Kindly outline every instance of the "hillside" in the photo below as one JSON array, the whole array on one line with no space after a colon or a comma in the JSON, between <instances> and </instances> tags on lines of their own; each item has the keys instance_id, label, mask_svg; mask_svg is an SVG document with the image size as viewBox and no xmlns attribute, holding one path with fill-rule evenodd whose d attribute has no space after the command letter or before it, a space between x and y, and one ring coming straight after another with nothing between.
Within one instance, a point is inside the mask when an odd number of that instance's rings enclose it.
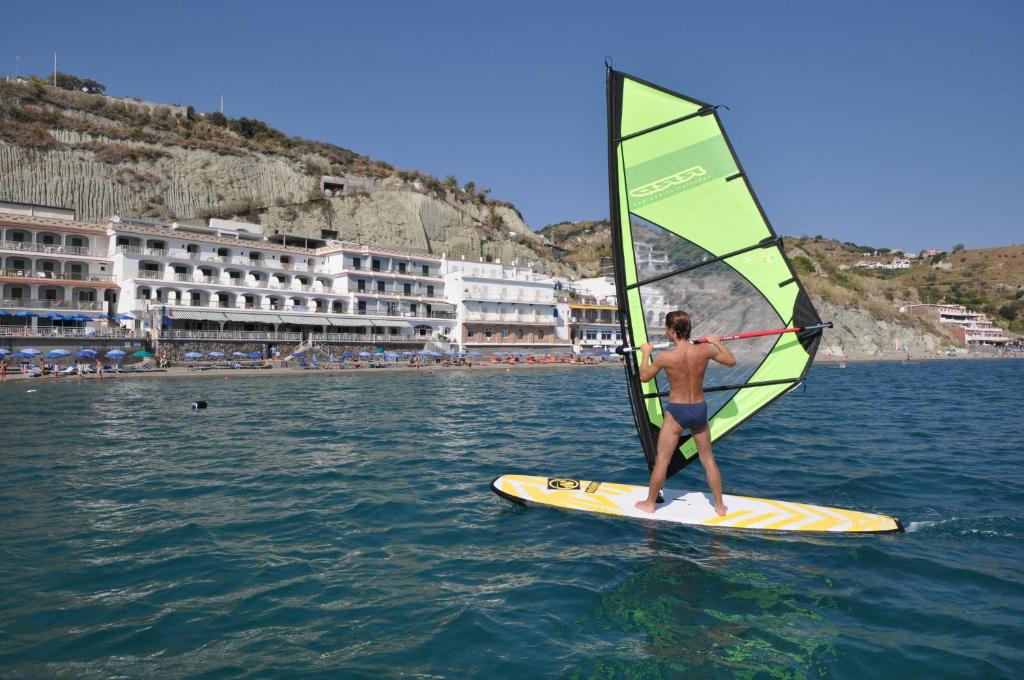
<instances>
[{"instance_id":1,"label":"hillside","mask_svg":"<svg viewBox=\"0 0 1024 680\"><path fill-rule=\"evenodd\" d=\"M0 199L74 208L81 220L102 221L116 213L168 220L212 217L237 218L261 223L267 231L319 237L321 228L337 232L341 240L364 242L474 259L533 262L541 272L570 275L574 270L551 256L550 246L527 226L513 204L489 198L490 190L449 176L443 181L425 173L397 169L344 148L289 136L256 119L229 119L218 113L198 114L192 107L155 104L55 88L37 79L24 82L0 81ZM321 182L325 176L342 178L361 189L326 197Z\"/></svg>"}]
</instances>

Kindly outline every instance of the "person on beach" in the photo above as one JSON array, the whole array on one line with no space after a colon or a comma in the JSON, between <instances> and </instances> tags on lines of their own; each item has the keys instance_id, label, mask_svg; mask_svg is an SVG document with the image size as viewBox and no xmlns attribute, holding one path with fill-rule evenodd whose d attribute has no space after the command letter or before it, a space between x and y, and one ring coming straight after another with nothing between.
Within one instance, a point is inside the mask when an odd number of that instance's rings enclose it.
<instances>
[{"instance_id":1,"label":"person on beach","mask_svg":"<svg viewBox=\"0 0 1024 680\"><path fill-rule=\"evenodd\" d=\"M42 379L46 377L46 366L44 361L41 357L39 360L39 365L40 373L39 377Z\"/></svg>"},{"instance_id":2,"label":"person on beach","mask_svg":"<svg viewBox=\"0 0 1024 680\"><path fill-rule=\"evenodd\" d=\"M7 363L6 358L0 358L0 383L5 383L7 374Z\"/></svg>"},{"instance_id":3,"label":"person on beach","mask_svg":"<svg viewBox=\"0 0 1024 680\"><path fill-rule=\"evenodd\" d=\"M83 378L83 367L82 363L76 360L75 363L75 369L77 376L77 380L80 382Z\"/></svg>"},{"instance_id":4,"label":"person on beach","mask_svg":"<svg viewBox=\"0 0 1024 680\"><path fill-rule=\"evenodd\" d=\"M664 484L669 463L677 447L684 428L688 428L694 439L713 497L713 504L718 515L725 515L728 511L723 501L721 476L713 456L707 419L707 408L703 392L703 378L709 362L713 360L725 366L735 366L736 359L717 337L707 337L707 343L695 344L690 341L691 320L685 311L672 311L666 317L666 335L675 345L674 349L659 353L652 361L653 346L648 342L641 346L640 378L644 383L651 380L664 369L670 384L669 400L658 440L656 461L651 473L647 500L636 502L636 509L652 514L656 508L657 497Z\"/></svg>"},{"instance_id":5,"label":"person on beach","mask_svg":"<svg viewBox=\"0 0 1024 680\"><path fill-rule=\"evenodd\" d=\"M96 358L96 367L97 377L102 380L104 369L103 362L100 358Z\"/></svg>"}]
</instances>

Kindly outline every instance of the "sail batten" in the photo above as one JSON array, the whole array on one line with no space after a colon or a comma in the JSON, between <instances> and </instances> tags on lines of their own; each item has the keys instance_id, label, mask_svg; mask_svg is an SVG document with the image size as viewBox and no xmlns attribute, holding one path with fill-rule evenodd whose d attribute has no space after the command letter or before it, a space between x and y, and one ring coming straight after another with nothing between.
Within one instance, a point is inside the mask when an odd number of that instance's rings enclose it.
<instances>
[{"instance_id":1,"label":"sail batten","mask_svg":"<svg viewBox=\"0 0 1024 680\"><path fill-rule=\"evenodd\" d=\"M609 187L616 286L624 343L633 347L665 340L664 321L667 312L682 308L691 314L694 338L770 328L801 328L820 325L820 319L783 250L782 242L769 223L721 123L717 108L626 74L608 70ZM819 331L743 340L732 346L738 362L734 368L711 364L706 375L711 440L721 439L803 380L820 340ZM624 359L630 401L645 457L653 466L658 433L664 421L667 392L657 379L645 383L639 380L639 357L631 351ZM696 457L696 446L685 436L668 470L672 475Z\"/></svg>"}]
</instances>

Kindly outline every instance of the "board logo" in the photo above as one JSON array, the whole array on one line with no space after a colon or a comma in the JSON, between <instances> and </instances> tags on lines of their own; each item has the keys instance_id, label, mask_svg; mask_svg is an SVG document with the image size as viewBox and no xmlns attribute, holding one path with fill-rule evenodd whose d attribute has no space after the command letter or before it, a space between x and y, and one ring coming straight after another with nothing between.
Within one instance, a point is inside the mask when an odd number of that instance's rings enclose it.
<instances>
[{"instance_id":1,"label":"board logo","mask_svg":"<svg viewBox=\"0 0 1024 680\"><path fill-rule=\"evenodd\" d=\"M580 488L580 484L578 480L563 478L549 478L547 482L547 488L555 490L576 490Z\"/></svg>"},{"instance_id":2,"label":"board logo","mask_svg":"<svg viewBox=\"0 0 1024 680\"><path fill-rule=\"evenodd\" d=\"M595 493L601 485L601 482L597 482L591 481L588 485L585 490L586 493Z\"/></svg>"},{"instance_id":3,"label":"board logo","mask_svg":"<svg viewBox=\"0 0 1024 680\"><path fill-rule=\"evenodd\" d=\"M697 165L661 178L630 190L629 193L632 197L641 198L656 194L678 185L683 185L694 180L705 176L707 172L704 167Z\"/></svg>"}]
</instances>

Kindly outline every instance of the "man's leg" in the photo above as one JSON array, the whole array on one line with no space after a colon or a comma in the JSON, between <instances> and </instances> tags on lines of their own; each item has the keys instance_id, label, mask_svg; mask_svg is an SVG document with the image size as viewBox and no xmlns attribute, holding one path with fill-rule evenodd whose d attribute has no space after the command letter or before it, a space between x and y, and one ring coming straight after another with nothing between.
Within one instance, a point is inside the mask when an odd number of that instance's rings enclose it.
<instances>
[{"instance_id":1,"label":"man's leg","mask_svg":"<svg viewBox=\"0 0 1024 680\"><path fill-rule=\"evenodd\" d=\"M649 485L649 491L647 499L636 503L635 507L644 512L651 513L655 511L658 494L664 485L668 466L675 450L678 445L682 430L678 423L669 412L665 411L665 417L658 439L656 462L652 470Z\"/></svg>"},{"instance_id":2,"label":"man's leg","mask_svg":"<svg viewBox=\"0 0 1024 680\"><path fill-rule=\"evenodd\" d=\"M698 450L700 460L705 470L708 483L713 495L715 509L718 515L725 515L727 510L722 497L722 485L721 476L713 455L710 438L709 427L705 427L701 432L692 433Z\"/></svg>"}]
</instances>

